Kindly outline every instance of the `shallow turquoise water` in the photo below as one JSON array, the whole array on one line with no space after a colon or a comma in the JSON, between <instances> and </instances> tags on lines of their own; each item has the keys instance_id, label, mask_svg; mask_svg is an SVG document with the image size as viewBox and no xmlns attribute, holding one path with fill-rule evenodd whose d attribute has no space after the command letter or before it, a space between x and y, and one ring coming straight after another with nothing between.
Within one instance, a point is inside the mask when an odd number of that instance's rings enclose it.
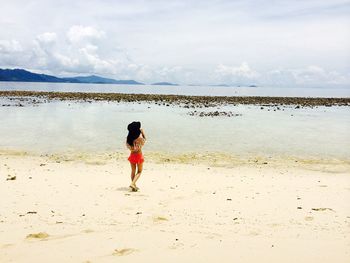
<instances>
[{"instance_id":1,"label":"shallow turquoise water","mask_svg":"<svg viewBox=\"0 0 350 263\"><path fill-rule=\"evenodd\" d=\"M12 149L30 151L42 153L60 153L76 151L98 152L125 151L125 138L127 134L126 126L130 121L140 120L148 138L144 151L159 152L165 154L199 152L221 152L238 156L254 156L258 155L269 156L297 156L306 157L350 159L350 107L326 107L298 109L291 107L283 107L284 111L268 111L266 107L262 110L257 106L242 105L238 106L224 106L216 108L195 109L199 111L230 111L243 115L234 117L201 117L187 115L193 109L186 109L175 106L168 107L145 103L140 104L135 103L97 102L92 103L61 101L56 101L35 105L27 105L23 107L0 107L0 149ZM1 99L0 103L7 103L5 99Z\"/></svg>"}]
</instances>

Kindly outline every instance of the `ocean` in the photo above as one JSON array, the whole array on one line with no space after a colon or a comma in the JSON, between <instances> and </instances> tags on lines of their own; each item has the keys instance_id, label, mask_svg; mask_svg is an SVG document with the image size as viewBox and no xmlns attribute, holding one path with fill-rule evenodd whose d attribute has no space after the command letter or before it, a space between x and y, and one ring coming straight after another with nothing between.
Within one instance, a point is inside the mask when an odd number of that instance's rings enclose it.
<instances>
[{"instance_id":1,"label":"ocean","mask_svg":"<svg viewBox=\"0 0 350 263\"><path fill-rule=\"evenodd\" d=\"M148 138L144 151L146 155L168 158L185 156L189 158L199 157L223 159L241 158L246 159L258 157L271 158L290 158L350 160L350 108L337 106L330 107L302 108L297 109L293 106L283 106L279 111L272 108L249 105L224 105L213 108L189 109L176 106L157 105L153 103L127 102L105 102L97 101L91 102L57 101L35 104L26 104L22 107L8 106L0 107L0 150L14 150L48 154L80 152L117 153L126 154L125 140L127 133L127 124L135 120L141 121ZM0 83L0 90L82 91L87 92L109 92L140 93L161 94L171 89L172 94L197 95L238 95L291 96L300 96L305 95L320 97L330 94L330 90L313 89L296 91L289 90L284 95L282 90L258 88L200 87L168 86L131 86L82 84L12 83ZM213 111L222 111L235 113L232 117L220 116L190 116L194 110L206 112ZM349 96L348 90L333 91L335 97ZM0 106L14 103L7 98L0 98Z\"/></svg>"},{"instance_id":2,"label":"ocean","mask_svg":"<svg viewBox=\"0 0 350 263\"><path fill-rule=\"evenodd\" d=\"M350 88L302 88L294 87L296 88L256 87L233 87L211 86L168 86L146 85L125 85L103 84L87 84L65 83L41 83L19 82L0 82L0 90L52 91L65 92L87 92L124 93L147 94L164 94L187 95L220 96L270 96L293 97L339 97L341 98L350 97Z\"/></svg>"}]
</instances>

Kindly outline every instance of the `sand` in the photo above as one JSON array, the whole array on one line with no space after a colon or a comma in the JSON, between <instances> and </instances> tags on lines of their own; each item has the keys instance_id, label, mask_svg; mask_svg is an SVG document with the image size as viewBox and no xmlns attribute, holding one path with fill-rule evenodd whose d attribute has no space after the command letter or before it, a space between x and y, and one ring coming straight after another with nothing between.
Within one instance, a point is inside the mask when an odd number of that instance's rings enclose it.
<instances>
[{"instance_id":1,"label":"sand","mask_svg":"<svg viewBox=\"0 0 350 263\"><path fill-rule=\"evenodd\" d=\"M257 163L218 167L203 164L155 163L146 162L144 172L139 182L140 192L129 192L129 164L121 160L86 162L79 160L59 161L45 156L0 154L0 262L193 262L350 262L350 169L346 164L340 169L327 169L321 163L311 168L305 165L293 166L285 164L274 165Z\"/></svg>"}]
</instances>

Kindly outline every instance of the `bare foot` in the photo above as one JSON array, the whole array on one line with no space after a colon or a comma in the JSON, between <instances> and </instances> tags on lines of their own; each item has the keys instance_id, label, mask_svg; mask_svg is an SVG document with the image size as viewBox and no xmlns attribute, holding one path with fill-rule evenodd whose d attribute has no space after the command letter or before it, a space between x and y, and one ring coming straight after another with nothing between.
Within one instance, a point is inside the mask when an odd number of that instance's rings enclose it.
<instances>
[{"instance_id":1,"label":"bare foot","mask_svg":"<svg viewBox=\"0 0 350 263\"><path fill-rule=\"evenodd\" d=\"M129 186L133 192L135 192L139 189L135 186L137 185L132 184Z\"/></svg>"}]
</instances>

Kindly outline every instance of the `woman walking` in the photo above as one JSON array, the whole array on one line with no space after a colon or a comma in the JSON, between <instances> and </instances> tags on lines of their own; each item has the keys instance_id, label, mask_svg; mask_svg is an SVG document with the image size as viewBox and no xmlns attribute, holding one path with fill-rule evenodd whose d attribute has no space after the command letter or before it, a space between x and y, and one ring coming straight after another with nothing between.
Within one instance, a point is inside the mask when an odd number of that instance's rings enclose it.
<instances>
[{"instance_id":1,"label":"woman walking","mask_svg":"<svg viewBox=\"0 0 350 263\"><path fill-rule=\"evenodd\" d=\"M142 152L142 148L145 143L146 139L145 133L141 127L141 122L131 122L127 128L129 132L127 137L126 144L127 147L130 151L130 155L128 159L130 163L131 167L131 182L130 187L132 191L137 191L140 189L135 185L140 176L142 171L143 167L144 158Z\"/></svg>"}]
</instances>

